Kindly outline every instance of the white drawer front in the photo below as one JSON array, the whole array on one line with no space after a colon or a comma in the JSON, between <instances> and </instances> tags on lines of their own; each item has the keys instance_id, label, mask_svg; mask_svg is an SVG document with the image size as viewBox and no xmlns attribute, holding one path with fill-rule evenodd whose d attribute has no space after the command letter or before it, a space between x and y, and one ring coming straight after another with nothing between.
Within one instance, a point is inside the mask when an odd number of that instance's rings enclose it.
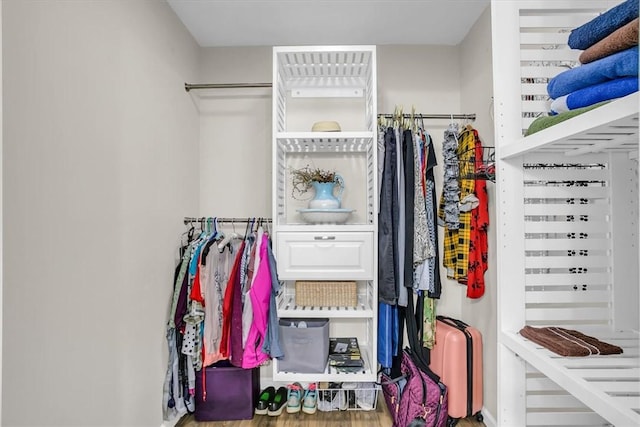
<instances>
[{"instance_id":1,"label":"white drawer front","mask_svg":"<svg viewBox=\"0 0 640 427\"><path fill-rule=\"evenodd\" d=\"M326 280L370 280L374 279L373 264L373 233L368 232L356 233L331 232L325 233L319 232L297 233L282 232L277 234L277 258L279 278L285 280L307 279Z\"/></svg>"}]
</instances>

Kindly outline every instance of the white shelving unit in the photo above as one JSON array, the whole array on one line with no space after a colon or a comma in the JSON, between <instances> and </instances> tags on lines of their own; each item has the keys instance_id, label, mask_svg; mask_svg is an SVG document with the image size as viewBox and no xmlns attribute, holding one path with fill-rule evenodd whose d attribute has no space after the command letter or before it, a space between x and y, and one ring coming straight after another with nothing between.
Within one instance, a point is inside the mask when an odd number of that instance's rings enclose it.
<instances>
[{"instance_id":1,"label":"white shelving unit","mask_svg":"<svg viewBox=\"0 0 640 427\"><path fill-rule=\"evenodd\" d=\"M277 359L273 364L273 381L347 381L366 382L375 381L377 376L377 224L376 51L375 46L304 46L300 47L274 47L273 55L273 238L280 279L285 283L276 302L279 318L330 318L330 336L354 336L358 338L365 365L361 372L341 373L327 365L324 374L279 371ZM308 207L308 201L292 197L290 169L306 166L334 170L343 176L346 184L342 199L342 208L355 209L345 224L310 224L304 222L298 211ZM296 280L352 280L357 282L358 303L352 308L298 306L295 302L295 284ZM311 132L312 123L325 120L339 121L341 128L340 132Z\"/></svg>"},{"instance_id":2,"label":"white shelving unit","mask_svg":"<svg viewBox=\"0 0 640 427\"><path fill-rule=\"evenodd\" d=\"M497 171L498 255L498 426L598 425L640 426L639 274L638 137L638 94L633 94L529 136L522 137L529 124L543 111L547 79L556 75L577 59L578 52L567 47L567 38L570 31L620 2L602 1L492 1L494 81ZM523 338L518 332L524 326L558 326L578 330L623 348L624 354L612 356L561 357Z\"/></svg>"}]
</instances>

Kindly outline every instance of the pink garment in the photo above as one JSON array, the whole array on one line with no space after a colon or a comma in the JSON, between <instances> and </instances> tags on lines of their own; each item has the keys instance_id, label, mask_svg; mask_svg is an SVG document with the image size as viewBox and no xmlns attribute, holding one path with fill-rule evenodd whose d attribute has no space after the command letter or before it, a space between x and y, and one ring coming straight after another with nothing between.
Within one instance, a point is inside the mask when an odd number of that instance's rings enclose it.
<instances>
[{"instance_id":1,"label":"pink garment","mask_svg":"<svg viewBox=\"0 0 640 427\"><path fill-rule=\"evenodd\" d=\"M243 354L242 367L246 369L257 367L269 359L269 355L262 351L263 344L266 332L269 313L271 289L271 276L267 252L267 246L269 243L267 235L263 233L260 248L260 262L251 288L248 293L251 300L253 312L253 317Z\"/></svg>"}]
</instances>

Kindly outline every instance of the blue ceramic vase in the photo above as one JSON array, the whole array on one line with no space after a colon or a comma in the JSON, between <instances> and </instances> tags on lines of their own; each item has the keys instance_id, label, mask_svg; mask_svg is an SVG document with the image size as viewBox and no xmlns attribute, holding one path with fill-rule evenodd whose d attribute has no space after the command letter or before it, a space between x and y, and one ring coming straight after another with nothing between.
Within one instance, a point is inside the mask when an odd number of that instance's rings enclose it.
<instances>
[{"instance_id":1,"label":"blue ceramic vase","mask_svg":"<svg viewBox=\"0 0 640 427\"><path fill-rule=\"evenodd\" d=\"M309 209L340 209L341 205L341 199L344 188L344 180L340 175L336 174L336 178L334 182L311 182L315 192L315 195L313 199L309 201Z\"/></svg>"}]
</instances>

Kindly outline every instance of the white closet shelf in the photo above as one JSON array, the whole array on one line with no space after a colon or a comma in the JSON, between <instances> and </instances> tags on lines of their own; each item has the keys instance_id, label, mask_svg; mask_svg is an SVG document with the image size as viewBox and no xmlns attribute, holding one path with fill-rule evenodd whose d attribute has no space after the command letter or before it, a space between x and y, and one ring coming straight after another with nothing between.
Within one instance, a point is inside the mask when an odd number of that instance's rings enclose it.
<instances>
[{"instance_id":1,"label":"white closet shelf","mask_svg":"<svg viewBox=\"0 0 640 427\"><path fill-rule=\"evenodd\" d=\"M328 317L335 318L373 318L373 309L369 295L361 293L357 295L357 303L355 307L322 307L300 306L295 303L295 294L289 286L286 291L279 294L276 302L278 317L283 318L299 317L300 318L324 318Z\"/></svg>"},{"instance_id":2,"label":"white closet shelf","mask_svg":"<svg viewBox=\"0 0 640 427\"><path fill-rule=\"evenodd\" d=\"M371 369L371 362L370 364L372 350L369 346L359 343L361 355L364 362L364 366L361 371L357 372L349 373L340 372L327 364L324 372L313 374L313 381L319 382L322 381L345 382L373 382L377 381L377 369ZM302 382L309 381L310 373L303 373L285 372L274 370L273 381L292 383L297 381ZM277 364L277 360L273 361Z\"/></svg>"},{"instance_id":3,"label":"white closet shelf","mask_svg":"<svg viewBox=\"0 0 640 427\"><path fill-rule=\"evenodd\" d=\"M610 333L605 336L599 335L599 339L623 348L623 354L617 355L578 357L562 357L514 332L502 332L500 342L557 384L595 411L612 424L618 426L633 426L640 425L640 368L639 337L637 332L626 332Z\"/></svg>"},{"instance_id":4,"label":"white closet shelf","mask_svg":"<svg viewBox=\"0 0 640 427\"><path fill-rule=\"evenodd\" d=\"M314 232L319 231L327 233L336 232L371 232L375 231L375 225L357 224L348 223L342 224L308 224L299 223L295 224L278 225L278 232Z\"/></svg>"},{"instance_id":5,"label":"white closet shelf","mask_svg":"<svg viewBox=\"0 0 640 427\"><path fill-rule=\"evenodd\" d=\"M374 132L364 131L362 132L278 132L276 135L276 140L280 148L287 152L367 152L374 138Z\"/></svg>"},{"instance_id":6,"label":"white closet shelf","mask_svg":"<svg viewBox=\"0 0 640 427\"><path fill-rule=\"evenodd\" d=\"M317 82L322 83L323 79L330 79L333 83L341 79L357 79L358 83L354 85L355 80L345 83L346 86L364 86L371 73L372 65L375 61L375 46L316 46L302 47L295 46L291 47L274 47L274 63L278 64L282 80L286 87L292 86L303 87L318 86Z\"/></svg>"},{"instance_id":7,"label":"white closet shelf","mask_svg":"<svg viewBox=\"0 0 640 427\"><path fill-rule=\"evenodd\" d=\"M550 127L506 145L499 150L498 154L502 160L512 158L533 151L551 152L571 156L589 153L608 151L617 151L638 152L638 121L639 97L637 92L629 95Z\"/></svg>"}]
</instances>

